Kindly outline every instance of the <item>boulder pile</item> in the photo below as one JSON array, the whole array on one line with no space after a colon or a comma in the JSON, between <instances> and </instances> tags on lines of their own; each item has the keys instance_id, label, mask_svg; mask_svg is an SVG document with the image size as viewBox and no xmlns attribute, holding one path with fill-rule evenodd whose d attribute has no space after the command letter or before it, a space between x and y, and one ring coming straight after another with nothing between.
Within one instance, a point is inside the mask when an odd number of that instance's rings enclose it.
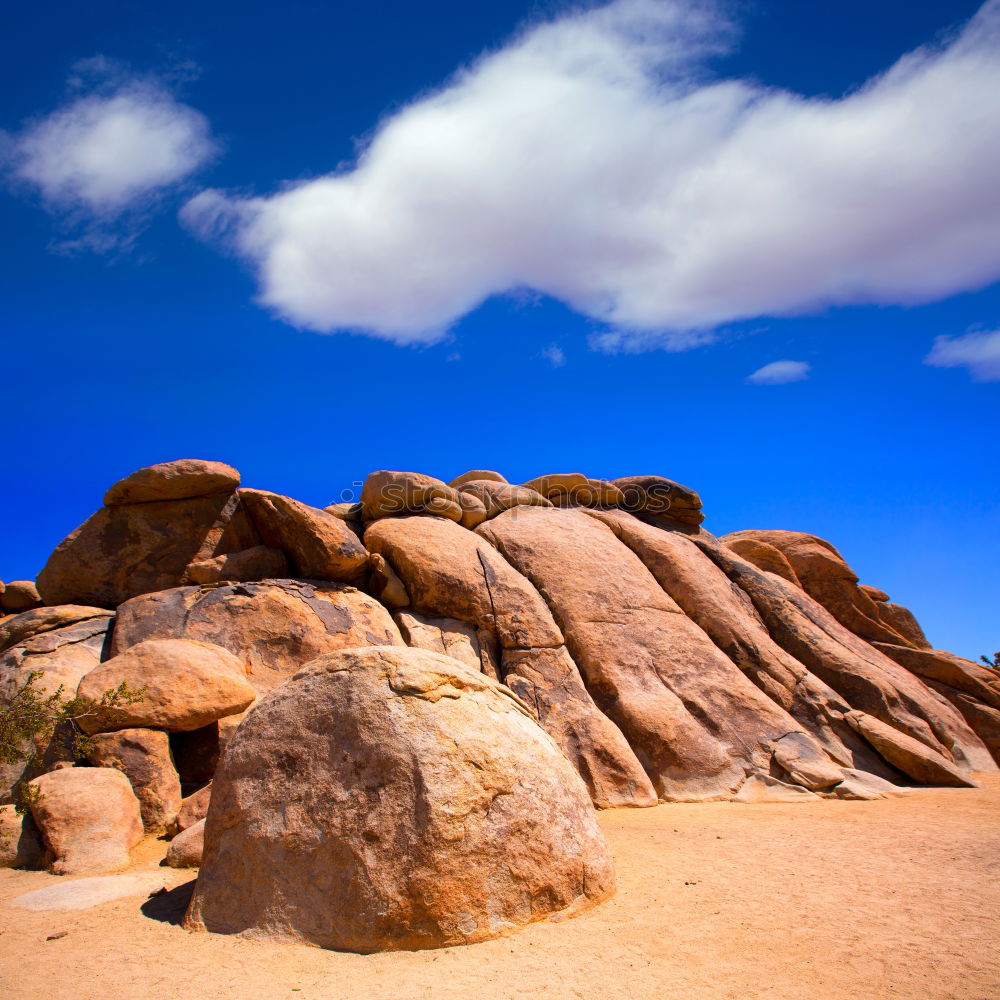
<instances>
[{"instance_id":1,"label":"boulder pile","mask_svg":"<svg viewBox=\"0 0 1000 1000\"><path fill-rule=\"evenodd\" d=\"M120 869L143 834L174 837L167 863L202 868L187 922L192 929L287 938L356 951L434 947L495 937L546 916L576 912L613 892L612 864L592 809L678 801L783 801L882 797L913 784L967 786L1000 763L1000 675L930 646L913 614L858 578L833 546L812 535L777 530L708 534L698 494L661 476L635 476L609 481L563 472L512 485L496 472L476 469L448 483L417 473L382 470L369 475L358 501L318 509L270 492L241 488L237 470L216 462L183 459L137 471L108 490L101 508L57 547L36 580L0 585L0 699L12 697L32 675L39 691L79 696L95 706L76 722L87 739L87 759L78 760L67 733L58 731L27 763L0 767L0 801L31 803L23 820L4 805L3 829L12 833L0 863L72 873ZM102 708L101 698L124 683L141 698Z\"/></svg>"}]
</instances>

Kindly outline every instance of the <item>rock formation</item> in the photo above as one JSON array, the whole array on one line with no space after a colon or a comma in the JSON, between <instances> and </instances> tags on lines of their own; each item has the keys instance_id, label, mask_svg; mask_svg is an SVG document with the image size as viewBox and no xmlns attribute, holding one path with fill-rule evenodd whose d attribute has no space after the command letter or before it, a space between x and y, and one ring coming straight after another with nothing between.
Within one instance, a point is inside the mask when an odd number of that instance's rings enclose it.
<instances>
[{"instance_id":1,"label":"rock formation","mask_svg":"<svg viewBox=\"0 0 1000 1000\"><path fill-rule=\"evenodd\" d=\"M191 925L285 935L357 951L478 940L602 896L612 885L579 790L600 808L718 799L748 801L877 798L912 783L967 785L1000 762L1000 674L930 646L914 615L856 576L833 545L812 535L769 529L709 535L698 493L662 476L642 475L602 481L577 472L542 475L520 486L493 471L475 470L446 482L422 474L382 470L369 476L357 501L318 509L274 493L241 487L238 472L220 463L185 460L142 469L110 488L100 509L56 548L37 579L0 587L0 696L7 699L33 675L39 691L97 699L123 681L144 689L141 701L79 719L96 741L76 767L64 732L41 747L31 766L3 766L0 798L11 803L28 782L52 789L29 825L3 814L23 842L3 863L39 865L49 850L59 871L124 864L139 826L186 836L174 852L175 863L197 863L203 828L206 860ZM593 864L586 874L526 819L529 805L549 810ZM465 802L478 861L472 865L446 834L458 822L446 803L455 787ZM116 789L118 819L106 830L88 810L98 781ZM248 874L263 856L279 859L288 892ZM344 804L344 818L319 815L310 781ZM240 899L227 895L225 880L255 883ZM522 878L538 890L528 901L509 878ZM533 767L540 783L525 786L522 771ZM507 869L490 868L503 853Z\"/></svg>"}]
</instances>

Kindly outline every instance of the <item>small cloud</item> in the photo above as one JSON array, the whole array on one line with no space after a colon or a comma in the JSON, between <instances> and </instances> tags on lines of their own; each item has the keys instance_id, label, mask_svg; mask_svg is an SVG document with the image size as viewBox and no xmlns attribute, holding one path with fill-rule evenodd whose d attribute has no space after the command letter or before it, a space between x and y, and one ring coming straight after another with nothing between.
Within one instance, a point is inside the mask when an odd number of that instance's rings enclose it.
<instances>
[{"instance_id":1,"label":"small cloud","mask_svg":"<svg viewBox=\"0 0 1000 1000\"><path fill-rule=\"evenodd\" d=\"M782 360L773 362L762 367L747 377L746 382L761 385L777 385L806 380L812 367L807 363L800 361Z\"/></svg>"},{"instance_id":2,"label":"small cloud","mask_svg":"<svg viewBox=\"0 0 1000 1000\"><path fill-rule=\"evenodd\" d=\"M932 350L924 360L925 364L937 367L967 367L972 380L977 382L1000 381L1000 330L994 331L975 331L956 338L941 336L936 338Z\"/></svg>"},{"instance_id":3,"label":"small cloud","mask_svg":"<svg viewBox=\"0 0 1000 1000\"><path fill-rule=\"evenodd\" d=\"M561 367L565 365L566 361L566 357L564 351L557 345L552 345L542 350L541 355L544 359L548 360L553 367Z\"/></svg>"},{"instance_id":4,"label":"small cloud","mask_svg":"<svg viewBox=\"0 0 1000 1000\"><path fill-rule=\"evenodd\" d=\"M461 360L461 354L458 352L453 352L446 356L445 360L450 363L457 362Z\"/></svg>"},{"instance_id":5,"label":"small cloud","mask_svg":"<svg viewBox=\"0 0 1000 1000\"><path fill-rule=\"evenodd\" d=\"M98 57L76 65L68 83L73 95L65 104L6 138L3 167L13 184L37 193L45 207L73 226L83 226L88 232L63 246L97 249L123 243L112 230L94 232L94 227L106 226L149 207L163 192L180 184L217 154L217 147L205 115L178 101L164 82L127 73L117 63Z\"/></svg>"}]
</instances>

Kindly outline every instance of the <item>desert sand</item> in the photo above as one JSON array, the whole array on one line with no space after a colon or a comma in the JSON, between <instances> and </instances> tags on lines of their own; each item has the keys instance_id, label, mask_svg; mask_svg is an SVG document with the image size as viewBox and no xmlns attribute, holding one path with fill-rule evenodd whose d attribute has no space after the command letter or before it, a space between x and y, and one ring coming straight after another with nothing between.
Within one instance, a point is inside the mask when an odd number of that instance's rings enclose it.
<instances>
[{"instance_id":1,"label":"desert sand","mask_svg":"<svg viewBox=\"0 0 1000 1000\"><path fill-rule=\"evenodd\" d=\"M166 842L146 841L128 872L140 893L82 910L26 910L15 905L21 895L70 880L36 872L0 871L0 977L7 1000L62 996L85 1000L204 998L308 998L485 1000L489 998L713 998L912 998L916 1000L989 1000L1000 996L1000 776L982 775L983 789L917 789L900 798L869 802L820 801L791 804L667 804L650 809L604 811L599 817L616 857L619 890L612 900L570 920L536 923L514 936L466 947L362 956L291 945L187 932L178 926L194 873L159 867ZM146 899L161 884L171 891Z\"/></svg>"}]
</instances>

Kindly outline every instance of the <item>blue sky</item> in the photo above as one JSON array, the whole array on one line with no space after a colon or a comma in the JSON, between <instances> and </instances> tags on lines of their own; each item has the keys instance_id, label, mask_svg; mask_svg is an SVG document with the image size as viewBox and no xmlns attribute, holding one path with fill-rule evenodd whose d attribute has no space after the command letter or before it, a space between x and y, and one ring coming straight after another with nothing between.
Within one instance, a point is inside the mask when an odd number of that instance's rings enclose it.
<instances>
[{"instance_id":1,"label":"blue sky","mask_svg":"<svg viewBox=\"0 0 1000 1000\"><path fill-rule=\"evenodd\" d=\"M987 4L969 40L979 3L763 0L718 6L627 0L581 13L558 3L197 4L96 3L9 5L0 16L4 189L0 194L6 459L0 472L1 578L33 577L58 541L98 506L106 486L139 466L180 457L220 458L240 468L245 483L325 506L374 468L414 469L449 479L471 467L496 468L515 482L549 471L579 470L597 478L656 472L698 489L713 533L756 527L810 531L834 542L863 578L913 609L936 645L971 657L1000 648L1000 508L998 497L1000 330L1000 98L985 85L1000 74L997 3ZM86 162L74 157L115 100L122 127ZM927 46L884 83L866 84L920 46Z\"/></svg>"}]
</instances>

